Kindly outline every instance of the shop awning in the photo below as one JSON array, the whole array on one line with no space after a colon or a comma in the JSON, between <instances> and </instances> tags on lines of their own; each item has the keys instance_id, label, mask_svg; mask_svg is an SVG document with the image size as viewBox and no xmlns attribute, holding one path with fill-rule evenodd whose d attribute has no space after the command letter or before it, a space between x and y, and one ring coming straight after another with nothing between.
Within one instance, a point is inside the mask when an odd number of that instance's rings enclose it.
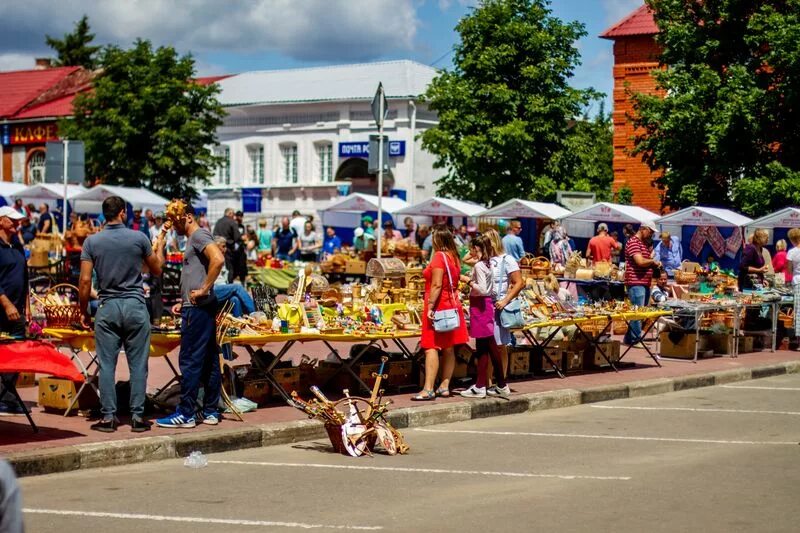
<instances>
[{"instance_id":1,"label":"shop awning","mask_svg":"<svg viewBox=\"0 0 800 533\"><path fill-rule=\"evenodd\" d=\"M355 212L378 211L378 195L371 195L360 193L354 193L336 200L322 211L345 212ZM399 198L383 196L382 201L382 210L387 213L394 214L404 208L409 207L407 202Z\"/></svg>"},{"instance_id":2,"label":"shop awning","mask_svg":"<svg viewBox=\"0 0 800 533\"><path fill-rule=\"evenodd\" d=\"M769 229L778 228L795 228L800 227L800 209L793 207L787 207L776 212L757 219L747 224L748 227Z\"/></svg>"},{"instance_id":3,"label":"shop awning","mask_svg":"<svg viewBox=\"0 0 800 533\"><path fill-rule=\"evenodd\" d=\"M570 215L572 212L556 204L537 202L519 199L513 199L480 213L480 217L515 218L530 218L556 220Z\"/></svg>"},{"instance_id":4,"label":"shop awning","mask_svg":"<svg viewBox=\"0 0 800 533\"><path fill-rule=\"evenodd\" d=\"M454 217L476 217L481 215L485 211L484 207L474 203L464 201L435 197L417 204L407 207L396 212L395 214L400 215L437 216Z\"/></svg>"},{"instance_id":5,"label":"shop awning","mask_svg":"<svg viewBox=\"0 0 800 533\"><path fill-rule=\"evenodd\" d=\"M150 209L156 212L164 210L169 201L165 198L145 188L138 188L104 185L98 185L80 194L70 198L73 203L73 208L79 212L100 212L100 208L102 201L111 196L118 196L122 198L133 207L141 207L143 210Z\"/></svg>"},{"instance_id":6,"label":"shop awning","mask_svg":"<svg viewBox=\"0 0 800 533\"><path fill-rule=\"evenodd\" d=\"M15 198L21 198L26 201L31 200L63 200L64 196L64 185L60 184L41 184L28 187L12 195ZM77 185L67 185L67 199L71 200L78 195L86 191L84 187Z\"/></svg>"},{"instance_id":7,"label":"shop awning","mask_svg":"<svg viewBox=\"0 0 800 533\"><path fill-rule=\"evenodd\" d=\"M12 197L15 197L19 192L24 190L28 188L28 186L20 183L6 182L0 182L0 197L4 198L8 203L12 203L11 201Z\"/></svg>"},{"instance_id":8,"label":"shop awning","mask_svg":"<svg viewBox=\"0 0 800 533\"><path fill-rule=\"evenodd\" d=\"M660 225L673 227L680 226L705 226L728 227L743 227L753 222L750 218L735 212L727 209L698 206L693 206L678 211L657 219L656 223Z\"/></svg>"}]
</instances>

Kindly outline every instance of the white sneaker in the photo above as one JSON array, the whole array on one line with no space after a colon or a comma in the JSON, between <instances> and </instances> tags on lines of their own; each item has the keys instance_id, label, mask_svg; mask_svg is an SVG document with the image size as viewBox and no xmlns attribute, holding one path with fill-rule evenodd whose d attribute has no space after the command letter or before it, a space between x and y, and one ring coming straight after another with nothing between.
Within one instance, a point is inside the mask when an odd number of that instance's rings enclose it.
<instances>
[{"instance_id":1,"label":"white sneaker","mask_svg":"<svg viewBox=\"0 0 800 533\"><path fill-rule=\"evenodd\" d=\"M473 385L466 390L461 392L460 395L467 398L485 398L487 394L485 387L479 388Z\"/></svg>"},{"instance_id":2,"label":"white sneaker","mask_svg":"<svg viewBox=\"0 0 800 533\"><path fill-rule=\"evenodd\" d=\"M487 390L487 396L495 396L506 397L510 396L511 392L510 387L507 385L501 388L494 385Z\"/></svg>"}]
</instances>

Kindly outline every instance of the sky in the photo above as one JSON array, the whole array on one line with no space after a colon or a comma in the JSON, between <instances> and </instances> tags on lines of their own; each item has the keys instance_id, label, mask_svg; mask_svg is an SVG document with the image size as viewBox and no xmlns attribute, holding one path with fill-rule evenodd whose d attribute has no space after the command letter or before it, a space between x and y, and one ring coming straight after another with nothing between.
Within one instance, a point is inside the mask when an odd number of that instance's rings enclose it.
<instances>
[{"instance_id":1,"label":"sky","mask_svg":"<svg viewBox=\"0 0 800 533\"><path fill-rule=\"evenodd\" d=\"M0 2L0 71L32 68L35 57L46 57L53 52L45 45L45 35L60 37L70 31L81 16L87 14L98 44L112 43L125 47L139 37L148 39L157 45L172 45L181 53L191 53L195 58L199 75L231 74L247 71L400 59L409 59L441 68L452 66L452 48L459 38L454 29L458 21L477 5L478 0L25 0L21 2ZM644 0L551 0L552 13L560 19L584 23L588 35L578 42L582 63L575 71L573 84L578 88L592 87L606 94L606 110L610 109L613 58L611 42L597 37L603 31L642 4Z\"/></svg>"}]
</instances>

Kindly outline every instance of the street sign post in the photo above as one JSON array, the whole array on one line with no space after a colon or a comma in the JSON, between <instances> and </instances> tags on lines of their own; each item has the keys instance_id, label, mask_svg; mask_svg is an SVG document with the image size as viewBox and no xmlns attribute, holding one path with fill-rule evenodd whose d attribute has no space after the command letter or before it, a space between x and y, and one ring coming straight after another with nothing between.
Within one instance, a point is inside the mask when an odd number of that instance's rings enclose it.
<instances>
[{"instance_id":1,"label":"street sign post","mask_svg":"<svg viewBox=\"0 0 800 533\"><path fill-rule=\"evenodd\" d=\"M378 219L379 223L377 241L377 256L380 260L382 254L381 250L382 244L382 206L383 184L384 135L383 132L385 118L388 112L388 104L382 84L380 81L371 105L372 112L379 130L378 151Z\"/></svg>"},{"instance_id":2,"label":"street sign post","mask_svg":"<svg viewBox=\"0 0 800 533\"><path fill-rule=\"evenodd\" d=\"M63 211L62 215L63 231L66 234L68 217L67 213L68 209L67 199L69 183L82 183L85 178L85 150L83 141L74 141L64 140L60 142L46 142L45 183L59 183L63 181L64 189Z\"/></svg>"}]
</instances>

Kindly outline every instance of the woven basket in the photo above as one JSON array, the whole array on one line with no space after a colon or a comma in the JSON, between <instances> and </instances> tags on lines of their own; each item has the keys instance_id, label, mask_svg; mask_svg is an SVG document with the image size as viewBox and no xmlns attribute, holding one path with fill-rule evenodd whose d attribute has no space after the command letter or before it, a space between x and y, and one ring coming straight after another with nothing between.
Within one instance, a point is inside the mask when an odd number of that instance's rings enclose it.
<instances>
[{"instance_id":1,"label":"woven basket","mask_svg":"<svg viewBox=\"0 0 800 533\"><path fill-rule=\"evenodd\" d=\"M48 328L68 328L75 324L79 324L81 320L80 306L76 303L67 303L57 304L48 302L50 296L70 291L74 292L74 301L78 300L78 288L70 284L60 284L54 286L47 291L44 301L39 300L43 305Z\"/></svg>"},{"instance_id":2,"label":"woven basket","mask_svg":"<svg viewBox=\"0 0 800 533\"><path fill-rule=\"evenodd\" d=\"M696 272L687 272L679 270L675 270L675 283L682 285L686 285L696 283L698 276Z\"/></svg>"},{"instance_id":3,"label":"woven basket","mask_svg":"<svg viewBox=\"0 0 800 533\"><path fill-rule=\"evenodd\" d=\"M530 262L531 276L535 279L544 279L550 272L550 262L544 257L537 257Z\"/></svg>"}]
</instances>

